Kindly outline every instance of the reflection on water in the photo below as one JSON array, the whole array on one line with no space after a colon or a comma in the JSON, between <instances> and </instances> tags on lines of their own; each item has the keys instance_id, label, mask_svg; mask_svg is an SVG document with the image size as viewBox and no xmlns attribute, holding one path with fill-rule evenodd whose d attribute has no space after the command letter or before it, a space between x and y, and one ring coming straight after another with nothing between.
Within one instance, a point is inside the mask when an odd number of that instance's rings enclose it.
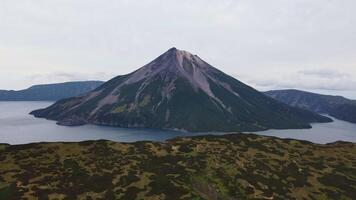
<instances>
[{"instance_id":1,"label":"reflection on water","mask_svg":"<svg viewBox=\"0 0 356 200\"><path fill-rule=\"evenodd\" d=\"M74 127L57 126L55 122L43 119L39 119L27 114L31 111L40 108L44 108L53 102L0 102L0 143L21 144L25 143L38 142L67 141L78 141L104 139L116 141L127 142L146 140L162 141L179 136L185 136L200 135L205 133L189 133L173 131L165 131L149 129L130 129L89 125ZM340 140L356 142L356 125L338 120L332 123L320 124L313 124L313 129L293 130L272 130L257 132L257 134L267 135L288 138L307 140L318 143L326 143Z\"/></svg>"}]
</instances>

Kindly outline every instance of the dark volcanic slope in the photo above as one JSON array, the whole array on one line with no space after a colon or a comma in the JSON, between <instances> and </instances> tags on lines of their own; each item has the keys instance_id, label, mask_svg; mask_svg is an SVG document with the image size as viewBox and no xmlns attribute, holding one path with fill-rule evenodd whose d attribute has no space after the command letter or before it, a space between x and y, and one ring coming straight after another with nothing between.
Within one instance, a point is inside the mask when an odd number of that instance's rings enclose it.
<instances>
[{"instance_id":1,"label":"dark volcanic slope","mask_svg":"<svg viewBox=\"0 0 356 200\"><path fill-rule=\"evenodd\" d=\"M78 96L84 94L93 90L102 84L104 82L98 81L83 81L81 82L71 82L51 84L40 85L36 85L31 87L27 89L17 91L9 90L0 90L0 101L56 101L60 99Z\"/></svg>"},{"instance_id":2,"label":"dark volcanic slope","mask_svg":"<svg viewBox=\"0 0 356 200\"><path fill-rule=\"evenodd\" d=\"M269 96L288 105L305 109L315 112L319 113L328 114L338 119L348 121L356 124L356 100L352 100L339 96L324 95L313 93L297 90L274 90L270 91L264 92Z\"/></svg>"},{"instance_id":3,"label":"dark volcanic slope","mask_svg":"<svg viewBox=\"0 0 356 200\"><path fill-rule=\"evenodd\" d=\"M342 142L326 145L318 145L307 142L292 140L287 140L251 135L228 135L224 136L203 136L199 137L175 139L165 143L147 142L125 143L118 143L107 141L93 141L77 143L59 143L33 144L14 146L0 145L0 199L8 200L29 199L83 199L134 200L149 199L153 200L202 199L218 200L249 199L272 199L277 200L308 199L353 200L356 196L356 144Z\"/></svg>"},{"instance_id":4,"label":"dark volcanic slope","mask_svg":"<svg viewBox=\"0 0 356 200\"><path fill-rule=\"evenodd\" d=\"M246 131L261 130L269 128L303 128L310 127L309 122L326 122L330 119L305 110L293 108L278 102L218 70L198 57L187 52L173 48L151 62L131 74L115 77L87 95L81 97L62 100L47 108L31 112L36 116L55 120L64 125L77 125L89 123L125 127L142 127L172 129L179 129L191 131Z\"/></svg>"}]
</instances>

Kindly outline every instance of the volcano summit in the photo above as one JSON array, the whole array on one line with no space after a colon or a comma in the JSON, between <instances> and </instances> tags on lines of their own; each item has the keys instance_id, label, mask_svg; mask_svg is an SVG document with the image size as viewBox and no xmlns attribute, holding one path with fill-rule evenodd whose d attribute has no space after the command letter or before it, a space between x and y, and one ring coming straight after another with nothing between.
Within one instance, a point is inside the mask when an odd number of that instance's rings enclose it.
<instances>
[{"instance_id":1,"label":"volcano summit","mask_svg":"<svg viewBox=\"0 0 356 200\"><path fill-rule=\"evenodd\" d=\"M308 128L311 122L331 122L329 118L304 110L290 107L271 98L261 93L213 67L197 56L185 51L172 48L145 66L129 74L115 77L91 92L84 95L59 101L47 108L30 112L35 116L55 120L62 125L79 125L88 123L93 124L123 127L136 127L183 130L190 131L252 131L269 129Z\"/></svg>"}]
</instances>

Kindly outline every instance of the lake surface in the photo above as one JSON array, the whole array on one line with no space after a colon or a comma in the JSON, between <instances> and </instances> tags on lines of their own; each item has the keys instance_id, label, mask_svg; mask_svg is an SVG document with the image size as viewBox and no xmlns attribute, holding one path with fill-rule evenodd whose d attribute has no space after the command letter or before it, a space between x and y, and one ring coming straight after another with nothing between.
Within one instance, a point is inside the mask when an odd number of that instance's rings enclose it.
<instances>
[{"instance_id":1,"label":"lake surface","mask_svg":"<svg viewBox=\"0 0 356 200\"><path fill-rule=\"evenodd\" d=\"M69 142L76 141L104 139L123 142L129 142L145 140L162 141L172 138L182 136L190 136L206 134L207 133L190 133L174 131L165 131L150 129L131 129L88 125L76 127L71 127L59 126L53 121L35 118L27 113L35 109L47 107L54 102L0 102L0 143L19 144L38 142L44 142L65 141ZM290 138L306 140L318 143L327 143L340 140L347 141L356 142L356 124L353 124L338 120L331 123L312 124L313 129L283 130L272 130L257 132L255 134L274 136L284 138ZM214 133L217 134L224 134L222 133Z\"/></svg>"}]
</instances>

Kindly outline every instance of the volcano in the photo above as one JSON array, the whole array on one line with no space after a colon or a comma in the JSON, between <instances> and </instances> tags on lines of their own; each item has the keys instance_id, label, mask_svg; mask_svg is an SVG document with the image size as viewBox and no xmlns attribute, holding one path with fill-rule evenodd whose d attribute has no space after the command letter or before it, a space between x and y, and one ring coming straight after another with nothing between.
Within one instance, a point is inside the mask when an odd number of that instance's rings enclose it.
<instances>
[{"instance_id":1,"label":"volcano","mask_svg":"<svg viewBox=\"0 0 356 200\"><path fill-rule=\"evenodd\" d=\"M122 127L149 128L181 130L196 132L225 131L253 131L271 129L310 128L310 122L330 122L331 119L312 112L288 106L271 98L213 67L199 57L186 51L172 48L148 64L129 74L115 77L94 90L82 96L60 100L47 108L31 112L34 116L58 121L60 125L73 125L92 124Z\"/></svg>"}]
</instances>

